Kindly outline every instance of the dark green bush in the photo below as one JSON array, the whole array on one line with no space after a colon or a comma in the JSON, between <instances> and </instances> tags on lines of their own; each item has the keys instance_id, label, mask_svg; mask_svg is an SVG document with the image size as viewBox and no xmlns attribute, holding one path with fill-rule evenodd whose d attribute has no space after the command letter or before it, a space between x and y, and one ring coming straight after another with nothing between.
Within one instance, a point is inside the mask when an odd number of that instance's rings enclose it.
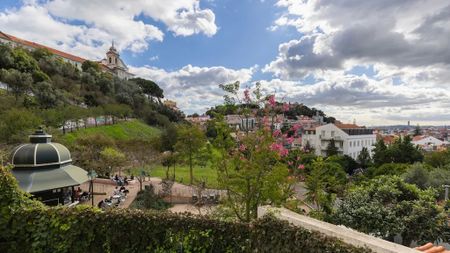
<instances>
[{"instance_id":1,"label":"dark green bush","mask_svg":"<svg viewBox=\"0 0 450 253\"><path fill-rule=\"evenodd\" d=\"M159 213L125 209L103 212L86 207L79 207L74 209L56 208L45 210L39 210L35 209L18 212L12 217L9 228L0 232L0 248L7 252L125 252L306 252L310 253L319 252L371 252L368 250L351 246L336 239L300 228L291 226L284 222L267 217L250 224L224 222L185 214ZM8 241L1 240L8 237Z\"/></svg>"}]
</instances>

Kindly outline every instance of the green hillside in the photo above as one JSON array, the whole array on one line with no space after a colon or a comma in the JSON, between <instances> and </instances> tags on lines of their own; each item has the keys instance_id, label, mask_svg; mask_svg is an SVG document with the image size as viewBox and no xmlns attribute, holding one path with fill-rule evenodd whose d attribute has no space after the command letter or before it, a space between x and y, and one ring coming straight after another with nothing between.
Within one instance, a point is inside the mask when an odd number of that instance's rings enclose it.
<instances>
[{"instance_id":1,"label":"green hillside","mask_svg":"<svg viewBox=\"0 0 450 253\"><path fill-rule=\"evenodd\" d=\"M126 141L135 139L146 140L159 136L161 130L155 127L152 127L146 124L139 120L131 120L129 121L125 121L112 125L93 127L85 129L81 129L72 133L68 133L64 135L59 136L59 139L64 143L71 144L80 136L98 133L101 133L115 140L122 141Z\"/></svg>"}]
</instances>

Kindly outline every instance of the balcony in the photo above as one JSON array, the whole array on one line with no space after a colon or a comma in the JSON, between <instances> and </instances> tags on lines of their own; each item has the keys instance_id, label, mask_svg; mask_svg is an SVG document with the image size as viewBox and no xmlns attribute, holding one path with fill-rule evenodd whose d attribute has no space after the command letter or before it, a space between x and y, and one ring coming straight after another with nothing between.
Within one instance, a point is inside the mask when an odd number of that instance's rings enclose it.
<instances>
[{"instance_id":1,"label":"balcony","mask_svg":"<svg viewBox=\"0 0 450 253\"><path fill-rule=\"evenodd\" d=\"M331 141L333 138L335 142L336 141L342 142L344 141L342 137L340 136L333 136L335 137L327 136L319 135L319 139L325 141Z\"/></svg>"}]
</instances>

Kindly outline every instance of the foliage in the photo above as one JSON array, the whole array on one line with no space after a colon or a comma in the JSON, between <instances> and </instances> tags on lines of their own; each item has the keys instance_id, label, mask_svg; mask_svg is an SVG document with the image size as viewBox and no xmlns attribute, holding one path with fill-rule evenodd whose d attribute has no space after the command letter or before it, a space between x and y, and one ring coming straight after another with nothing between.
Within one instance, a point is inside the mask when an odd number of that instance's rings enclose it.
<instances>
[{"instance_id":1,"label":"foliage","mask_svg":"<svg viewBox=\"0 0 450 253\"><path fill-rule=\"evenodd\" d=\"M435 191L439 193L439 198L440 200L444 199L444 190L443 185L450 183L450 170L442 168L432 168L424 164L417 163L412 165L410 169L405 173L402 176L407 183L414 184L421 189L426 189L430 187L435 189Z\"/></svg>"},{"instance_id":2,"label":"foliage","mask_svg":"<svg viewBox=\"0 0 450 253\"><path fill-rule=\"evenodd\" d=\"M366 174L371 178L384 175L395 175L399 176L406 172L408 170L409 166L408 164L398 163L387 163L377 167L371 167L367 170Z\"/></svg>"},{"instance_id":3,"label":"foliage","mask_svg":"<svg viewBox=\"0 0 450 253\"><path fill-rule=\"evenodd\" d=\"M32 130L39 126L41 122L40 118L36 116L31 112L29 110L12 108L0 114L0 136L1 140L8 142L12 142L23 141L23 138L27 136L32 132Z\"/></svg>"},{"instance_id":4,"label":"foliage","mask_svg":"<svg viewBox=\"0 0 450 253\"><path fill-rule=\"evenodd\" d=\"M339 154L339 150L337 146L336 148L335 141L334 139L331 139L326 149L326 155L327 157L337 155Z\"/></svg>"},{"instance_id":5,"label":"foliage","mask_svg":"<svg viewBox=\"0 0 450 253\"><path fill-rule=\"evenodd\" d=\"M347 155L337 155L333 156L327 157L326 161L328 162L332 162L340 164L347 174L352 175L356 169L360 168L359 167L358 163L351 157Z\"/></svg>"},{"instance_id":6,"label":"foliage","mask_svg":"<svg viewBox=\"0 0 450 253\"><path fill-rule=\"evenodd\" d=\"M132 208L144 210L150 209L157 210L165 210L171 207L170 203L165 202L163 199L156 194L155 193L152 185L148 185L144 190L138 192L137 196L133 202L130 206L130 208Z\"/></svg>"},{"instance_id":7,"label":"foliage","mask_svg":"<svg viewBox=\"0 0 450 253\"><path fill-rule=\"evenodd\" d=\"M127 161L125 155L125 154L114 148L110 147L106 147L100 152L101 164L100 171L96 171L101 175L112 175L118 169L120 170L121 167L125 165Z\"/></svg>"},{"instance_id":8,"label":"foliage","mask_svg":"<svg viewBox=\"0 0 450 253\"><path fill-rule=\"evenodd\" d=\"M311 203L320 211L327 213L331 213L333 204L337 195L342 195L345 189L347 181L346 173L341 166L337 163L326 160L319 156L313 163L311 173L306 177L305 186L307 191L306 196L306 200Z\"/></svg>"},{"instance_id":9,"label":"foliage","mask_svg":"<svg viewBox=\"0 0 450 253\"><path fill-rule=\"evenodd\" d=\"M368 150L367 147L363 147L357 158L357 161L362 169L364 170L372 163L371 158Z\"/></svg>"},{"instance_id":10,"label":"foliage","mask_svg":"<svg viewBox=\"0 0 450 253\"><path fill-rule=\"evenodd\" d=\"M441 151L427 152L424 157L424 162L429 165L433 167L442 167L448 164L450 164L450 151L448 150L444 151Z\"/></svg>"},{"instance_id":11,"label":"foliage","mask_svg":"<svg viewBox=\"0 0 450 253\"><path fill-rule=\"evenodd\" d=\"M177 129L177 141L174 147L178 154L179 158L189 165L190 175L190 184L192 185L194 181L193 170L194 166L199 163L204 162L204 158L203 154L207 152L206 147L206 137L203 132L198 126L194 125L180 125Z\"/></svg>"},{"instance_id":12,"label":"foliage","mask_svg":"<svg viewBox=\"0 0 450 253\"><path fill-rule=\"evenodd\" d=\"M434 192L429 190L420 190L416 186L406 183L400 178L396 176L382 176L366 182L359 186L352 188L338 205L336 212L332 216L333 222L351 227L365 233L372 234L376 236L391 240L399 233L403 239L403 244L408 246L413 239L421 243L435 240L441 237L442 230L446 224L446 218L441 208L435 203Z\"/></svg>"},{"instance_id":13,"label":"foliage","mask_svg":"<svg viewBox=\"0 0 450 253\"><path fill-rule=\"evenodd\" d=\"M416 148L411 141L411 136L404 136L404 137L396 139L390 146L386 147L382 139L377 142L373 151L374 152L373 159L376 166L379 166L385 163L393 162L394 163L407 163L412 164L416 162L421 162L423 159L423 155L417 146Z\"/></svg>"},{"instance_id":14,"label":"foliage","mask_svg":"<svg viewBox=\"0 0 450 253\"><path fill-rule=\"evenodd\" d=\"M91 61L87 60L83 62L81 67L84 72L87 72L91 70L91 71L98 72L100 71L100 65L98 63Z\"/></svg>"}]
</instances>

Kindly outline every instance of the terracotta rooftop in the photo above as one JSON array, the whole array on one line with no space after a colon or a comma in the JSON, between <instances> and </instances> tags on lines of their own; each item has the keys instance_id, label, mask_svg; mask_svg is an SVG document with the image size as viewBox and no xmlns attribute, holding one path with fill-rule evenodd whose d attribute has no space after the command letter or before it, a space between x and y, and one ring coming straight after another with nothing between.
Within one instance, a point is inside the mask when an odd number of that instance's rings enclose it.
<instances>
[{"instance_id":1,"label":"terracotta rooftop","mask_svg":"<svg viewBox=\"0 0 450 253\"><path fill-rule=\"evenodd\" d=\"M428 253L450 253L450 251L446 250L443 246L435 246L431 243L428 243L422 246L414 248L416 249L423 252Z\"/></svg>"},{"instance_id":2,"label":"terracotta rooftop","mask_svg":"<svg viewBox=\"0 0 450 253\"><path fill-rule=\"evenodd\" d=\"M0 38L2 38L27 46L37 49L38 48L43 48L48 50L54 54L67 59L81 63L82 63L87 60L86 59L67 53L61 51L56 49L52 48L33 42L22 39L19 38L5 33L0 31Z\"/></svg>"},{"instance_id":3,"label":"terracotta rooftop","mask_svg":"<svg viewBox=\"0 0 450 253\"><path fill-rule=\"evenodd\" d=\"M413 141L418 141L423 139L427 136L420 135L422 136L414 136L412 140Z\"/></svg>"}]
</instances>

